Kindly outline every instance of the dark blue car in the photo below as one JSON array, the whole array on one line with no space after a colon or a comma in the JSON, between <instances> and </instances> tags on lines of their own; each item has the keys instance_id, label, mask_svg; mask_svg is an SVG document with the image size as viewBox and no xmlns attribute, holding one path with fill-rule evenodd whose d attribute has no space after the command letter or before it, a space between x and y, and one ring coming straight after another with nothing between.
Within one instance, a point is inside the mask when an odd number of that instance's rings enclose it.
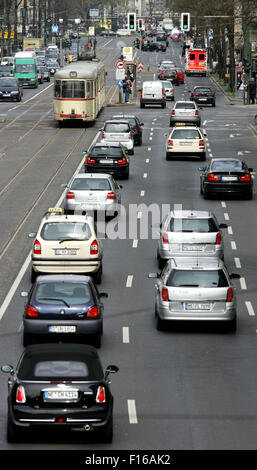
<instances>
[{"instance_id":1,"label":"dark blue car","mask_svg":"<svg viewBox=\"0 0 257 470\"><path fill-rule=\"evenodd\" d=\"M101 301L101 297L108 297L107 293L99 293L91 277L82 275L76 275L60 274L56 275L38 276L29 293L25 292L20 293L23 297L28 296L23 317L23 324L24 328L23 337L23 344L25 346L43 339L48 342L52 340L56 342L68 340L70 342L78 341L84 343L91 342L90 338L96 347L101 347L101 338L103 330L103 305Z\"/></svg>"},{"instance_id":2,"label":"dark blue car","mask_svg":"<svg viewBox=\"0 0 257 470\"><path fill-rule=\"evenodd\" d=\"M9 101L21 101L23 94L23 89L21 84L17 78L13 77L0 77L0 100Z\"/></svg>"}]
</instances>

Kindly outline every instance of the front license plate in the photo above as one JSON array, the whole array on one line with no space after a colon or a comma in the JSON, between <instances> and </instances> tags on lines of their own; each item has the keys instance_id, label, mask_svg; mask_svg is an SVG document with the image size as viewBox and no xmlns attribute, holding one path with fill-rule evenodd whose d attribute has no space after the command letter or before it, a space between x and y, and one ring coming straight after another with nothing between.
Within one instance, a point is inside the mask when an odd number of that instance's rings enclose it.
<instances>
[{"instance_id":1,"label":"front license plate","mask_svg":"<svg viewBox=\"0 0 257 470\"><path fill-rule=\"evenodd\" d=\"M57 390L52 391L48 390L46 391L44 391L44 401L77 401L78 399L78 391L76 390L61 390L55 391Z\"/></svg>"},{"instance_id":2,"label":"front license plate","mask_svg":"<svg viewBox=\"0 0 257 470\"><path fill-rule=\"evenodd\" d=\"M100 163L103 164L113 164L113 160L109 159L105 159L107 160L100 160Z\"/></svg>"},{"instance_id":3,"label":"front license plate","mask_svg":"<svg viewBox=\"0 0 257 470\"><path fill-rule=\"evenodd\" d=\"M68 325L53 325L49 326L49 332L52 333L75 333L76 331L76 326Z\"/></svg>"},{"instance_id":4,"label":"front license plate","mask_svg":"<svg viewBox=\"0 0 257 470\"><path fill-rule=\"evenodd\" d=\"M222 179L222 181L237 181L237 177L235 176L223 176Z\"/></svg>"},{"instance_id":5,"label":"front license plate","mask_svg":"<svg viewBox=\"0 0 257 470\"><path fill-rule=\"evenodd\" d=\"M75 255L77 254L77 250L73 249L55 249L55 255Z\"/></svg>"},{"instance_id":6,"label":"front license plate","mask_svg":"<svg viewBox=\"0 0 257 470\"><path fill-rule=\"evenodd\" d=\"M204 310L209 311L211 307L212 306L208 303L186 303L185 305L185 309L188 310Z\"/></svg>"},{"instance_id":7,"label":"front license plate","mask_svg":"<svg viewBox=\"0 0 257 470\"><path fill-rule=\"evenodd\" d=\"M182 251L203 251L203 246L201 245L182 245Z\"/></svg>"}]
</instances>

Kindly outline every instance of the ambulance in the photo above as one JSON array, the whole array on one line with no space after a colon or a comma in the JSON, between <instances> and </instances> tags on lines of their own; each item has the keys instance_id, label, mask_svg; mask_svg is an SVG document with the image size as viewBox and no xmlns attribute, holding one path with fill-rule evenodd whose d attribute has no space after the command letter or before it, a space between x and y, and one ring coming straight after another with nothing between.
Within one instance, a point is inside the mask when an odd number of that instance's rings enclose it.
<instances>
[{"instance_id":1,"label":"ambulance","mask_svg":"<svg viewBox=\"0 0 257 470\"><path fill-rule=\"evenodd\" d=\"M185 73L187 76L199 74L199 75L206 76L207 72L207 51L204 49L198 49L192 48L186 50L185 67Z\"/></svg>"}]
</instances>

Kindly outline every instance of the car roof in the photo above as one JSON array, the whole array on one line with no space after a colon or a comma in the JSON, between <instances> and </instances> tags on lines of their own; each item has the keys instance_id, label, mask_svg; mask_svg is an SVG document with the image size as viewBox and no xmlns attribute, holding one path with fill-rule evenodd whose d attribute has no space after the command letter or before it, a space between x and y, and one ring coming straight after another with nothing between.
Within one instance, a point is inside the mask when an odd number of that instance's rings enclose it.
<instances>
[{"instance_id":1,"label":"car roof","mask_svg":"<svg viewBox=\"0 0 257 470\"><path fill-rule=\"evenodd\" d=\"M136 118L136 117L135 115L121 114L119 115L115 115L111 118L113 119L124 118Z\"/></svg>"},{"instance_id":2,"label":"car roof","mask_svg":"<svg viewBox=\"0 0 257 470\"><path fill-rule=\"evenodd\" d=\"M187 257L183 258L182 257L178 258L172 258L170 259L170 263L173 269L197 269L195 268L202 269L217 269L224 268L224 264L222 260L212 258L208 257Z\"/></svg>"},{"instance_id":3,"label":"car roof","mask_svg":"<svg viewBox=\"0 0 257 470\"><path fill-rule=\"evenodd\" d=\"M31 354L29 355L42 356L43 361L46 353L48 354L53 354L53 358L56 353L61 354L65 354L65 356L68 352L71 356L71 360L73 354L80 354L83 356L88 356L98 358L98 354L94 347L89 345L78 344L72 343L46 343L42 344L38 344L27 346L25 350L25 355Z\"/></svg>"},{"instance_id":4,"label":"car roof","mask_svg":"<svg viewBox=\"0 0 257 470\"><path fill-rule=\"evenodd\" d=\"M101 143L99 142L95 144L94 144L92 148L95 147L121 147L121 148L123 147L121 143L119 142L105 142Z\"/></svg>"},{"instance_id":5,"label":"car roof","mask_svg":"<svg viewBox=\"0 0 257 470\"><path fill-rule=\"evenodd\" d=\"M185 101L187 100L179 100L177 101L176 101L175 105L179 103L188 104L188 103L192 104L193 103L195 105L194 101L189 100Z\"/></svg>"},{"instance_id":6,"label":"car roof","mask_svg":"<svg viewBox=\"0 0 257 470\"><path fill-rule=\"evenodd\" d=\"M93 279L90 276L74 274L51 274L47 275L41 275L36 278L36 282L38 283L49 282L54 282L58 281L63 282L72 282L70 281L78 282L82 282L86 283L91 282L89 281Z\"/></svg>"},{"instance_id":7,"label":"car roof","mask_svg":"<svg viewBox=\"0 0 257 470\"><path fill-rule=\"evenodd\" d=\"M213 213L209 211L199 210L174 210L170 212L171 217L178 218L205 218L203 219L214 217L214 215Z\"/></svg>"},{"instance_id":8,"label":"car roof","mask_svg":"<svg viewBox=\"0 0 257 470\"><path fill-rule=\"evenodd\" d=\"M236 158L230 157L226 158L226 157L222 158L213 158L211 159L211 163L215 161L236 161L242 163L242 160L235 157Z\"/></svg>"},{"instance_id":9,"label":"car roof","mask_svg":"<svg viewBox=\"0 0 257 470\"><path fill-rule=\"evenodd\" d=\"M76 214L72 215L58 214L58 215L54 213L46 213L42 220L43 223L48 221L55 222L81 222L86 223L84 222L90 223L88 222L92 223L93 220L92 216Z\"/></svg>"},{"instance_id":10,"label":"car roof","mask_svg":"<svg viewBox=\"0 0 257 470\"><path fill-rule=\"evenodd\" d=\"M84 179L99 179L97 178L104 179L111 179L112 177L112 175L105 173L78 173L74 176L73 180L77 178Z\"/></svg>"}]
</instances>

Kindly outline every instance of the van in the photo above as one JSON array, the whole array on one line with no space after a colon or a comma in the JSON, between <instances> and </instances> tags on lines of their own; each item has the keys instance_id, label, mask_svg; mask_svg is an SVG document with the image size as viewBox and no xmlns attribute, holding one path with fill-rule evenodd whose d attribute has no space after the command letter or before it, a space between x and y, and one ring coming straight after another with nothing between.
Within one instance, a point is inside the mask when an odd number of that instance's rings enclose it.
<instances>
[{"instance_id":1,"label":"van","mask_svg":"<svg viewBox=\"0 0 257 470\"><path fill-rule=\"evenodd\" d=\"M206 76L207 72L207 51L204 49L189 49L186 51L185 72L188 77L192 74L199 74L203 76Z\"/></svg>"},{"instance_id":2,"label":"van","mask_svg":"<svg viewBox=\"0 0 257 470\"><path fill-rule=\"evenodd\" d=\"M20 82L23 86L27 86L37 88L38 86L38 78L37 71L38 69L37 64L36 57L35 53L31 52L20 52L15 54L14 63L14 75Z\"/></svg>"},{"instance_id":3,"label":"van","mask_svg":"<svg viewBox=\"0 0 257 470\"><path fill-rule=\"evenodd\" d=\"M162 82L158 80L154 81L149 81L143 82L140 99L140 108L144 108L146 104L153 105L161 105L164 109L166 106L166 98L164 88Z\"/></svg>"}]
</instances>

